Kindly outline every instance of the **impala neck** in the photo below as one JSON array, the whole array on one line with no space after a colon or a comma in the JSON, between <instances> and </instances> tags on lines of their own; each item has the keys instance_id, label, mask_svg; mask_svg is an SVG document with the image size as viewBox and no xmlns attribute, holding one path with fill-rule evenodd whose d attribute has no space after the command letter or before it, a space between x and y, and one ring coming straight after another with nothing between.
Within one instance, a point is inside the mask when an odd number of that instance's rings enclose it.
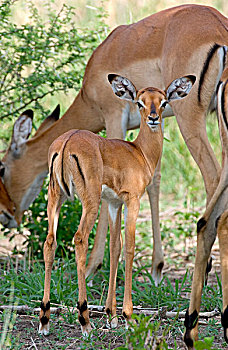
<instances>
[{"instance_id":1,"label":"impala neck","mask_svg":"<svg viewBox=\"0 0 228 350\"><path fill-rule=\"evenodd\" d=\"M143 155L148 166L152 176L153 176L155 168L156 168L157 164L162 152L163 140L163 134L161 126L161 123L159 126L158 131L152 131L145 122L144 122L141 117L141 121L139 133L137 137L133 143L137 146L136 147L140 149Z\"/></svg>"}]
</instances>

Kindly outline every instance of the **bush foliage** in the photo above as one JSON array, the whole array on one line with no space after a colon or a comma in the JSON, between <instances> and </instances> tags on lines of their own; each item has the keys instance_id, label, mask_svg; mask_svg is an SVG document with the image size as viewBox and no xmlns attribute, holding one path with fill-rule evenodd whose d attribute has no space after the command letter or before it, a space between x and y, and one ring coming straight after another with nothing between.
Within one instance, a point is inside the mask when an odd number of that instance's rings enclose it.
<instances>
[{"instance_id":1,"label":"bush foliage","mask_svg":"<svg viewBox=\"0 0 228 350\"><path fill-rule=\"evenodd\" d=\"M32 1L26 0L21 5L26 6L26 10L29 11L26 20L26 24L18 25L12 16L15 4L20 5L20 0L4 0L0 6L0 35L1 39L0 56L1 60L0 81L0 121L12 120L14 116L18 117L19 113L28 108L32 108L38 110L42 120L50 112L49 108L45 109L43 103L44 97L52 95L60 91L65 93L73 88L77 91L80 87L87 61L92 52L105 37L106 29L104 22L105 14L101 15L102 9L98 8L94 18L93 29L83 28L83 31L76 27L73 7L64 4L59 12L54 11L51 5L51 1L46 0L43 4L46 11L47 20L40 16L37 8ZM0 136L7 138L7 133Z\"/></svg>"},{"instance_id":2,"label":"bush foliage","mask_svg":"<svg viewBox=\"0 0 228 350\"><path fill-rule=\"evenodd\" d=\"M3 0L0 6L0 32L1 40L0 55L1 59L0 82L0 122L3 127L0 132L0 138L6 142L10 136L9 131L12 127L14 116L18 117L21 111L30 108L39 111L40 119L35 121L39 125L43 118L50 113L49 107L44 108L44 98L55 94L60 91L66 93L70 89L79 90L87 61L93 51L106 36L107 28L104 22L105 14L102 8L97 8L92 25L92 29L88 27L82 30L76 27L74 16L74 8L64 4L58 13L51 8L52 1L45 0L43 4L46 11L45 19L39 15L39 11L32 1L8 0ZM42 258L42 245L45 240L48 225L46 208L47 204L47 181L39 196L31 206L29 211L25 213L22 225L12 237L16 234L21 233L26 229L31 233L26 236L26 242L32 253L37 258ZM64 247L72 246L72 240L81 216L81 204L76 201L72 203L68 201L63 205L60 216L57 239L59 243L56 256L64 256ZM26 24L20 25L14 21L13 11L16 4L21 6L26 4L27 17Z\"/></svg>"}]
</instances>

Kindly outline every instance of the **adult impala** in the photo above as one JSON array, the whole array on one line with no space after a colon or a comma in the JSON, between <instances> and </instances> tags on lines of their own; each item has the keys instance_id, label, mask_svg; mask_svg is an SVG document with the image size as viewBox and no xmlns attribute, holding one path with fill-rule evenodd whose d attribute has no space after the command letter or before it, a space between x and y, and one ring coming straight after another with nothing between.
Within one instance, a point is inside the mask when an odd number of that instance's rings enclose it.
<instances>
[{"instance_id":1,"label":"adult impala","mask_svg":"<svg viewBox=\"0 0 228 350\"><path fill-rule=\"evenodd\" d=\"M51 272L57 244L56 237L59 212L62 204L67 197L73 199L76 192L82 203L83 209L79 226L74 238L78 277L79 297L78 304L79 318L83 334L87 336L91 329L87 301L85 277L86 267L86 258L88 247L88 237L97 217L100 202L102 197L108 202L110 235L110 277L108 295L106 303L106 312L111 318L111 327L117 327L115 287L118 263L121 250L121 213L122 205L125 204L125 287L123 307L123 314L127 322L131 317L133 309L131 293L132 289L132 267L134 255L135 239L135 226L140 204L140 199L146 188L152 181L155 169L162 153L163 136L161 124L162 120L162 112L164 104L174 100L178 100L188 95L195 81L195 76L190 76L179 78L172 82L165 91L155 88L145 88L137 91L134 85L127 78L111 73L108 78L114 92L119 98L137 105L140 110L141 116L140 132L134 142L128 142L117 139L106 139L88 131L75 129L65 133L55 140L49 149L49 164L50 182L48 192L48 211L49 231L44 245L45 277L44 297L41 306L39 331L46 335L49 331L50 307L50 292Z\"/></svg>"},{"instance_id":2,"label":"adult impala","mask_svg":"<svg viewBox=\"0 0 228 350\"><path fill-rule=\"evenodd\" d=\"M150 85L163 88L171 81L178 77L191 73L196 75L197 79L190 98L179 102L164 112L164 116L175 115L185 141L203 176L208 203L217 186L221 170L209 143L206 132L206 115L209 110L213 110L215 104L214 99L216 88L225 64L226 50L219 50L219 45L228 45L228 20L214 8L197 5L184 5L162 11L131 25L119 26L108 37L94 52L87 65L81 90L73 103L62 118L51 127L41 134L23 142L23 147L19 146L16 159L11 148L3 160L6 166L4 182L10 196L16 205L16 220L20 220L23 212L34 198L32 185L38 188L47 170L47 150L52 141L63 132L73 128L85 129L97 132L105 127L109 138L123 138L127 129L138 128L140 119L140 115L136 107L125 101L115 99L110 92L105 78L110 71L114 71L133 80L138 89ZM160 162L154 176L153 184L147 188L152 208L152 221L154 238L152 272L154 279L158 283L161 278L161 273L164 262L160 235L158 198L160 182ZM87 274L95 271L98 266L102 262L107 228L107 205L103 204L94 247L88 266ZM16 142L13 138L12 145Z\"/></svg>"}]
</instances>

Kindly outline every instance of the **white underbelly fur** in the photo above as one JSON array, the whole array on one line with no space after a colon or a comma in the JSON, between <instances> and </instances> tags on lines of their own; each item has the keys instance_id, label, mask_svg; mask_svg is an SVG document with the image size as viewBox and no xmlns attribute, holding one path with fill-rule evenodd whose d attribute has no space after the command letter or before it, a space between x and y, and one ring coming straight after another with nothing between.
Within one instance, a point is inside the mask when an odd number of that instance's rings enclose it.
<instances>
[{"instance_id":1,"label":"white underbelly fur","mask_svg":"<svg viewBox=\"0 0 228 350\"><path fill-rule=\"evenodd\" d=\"M113 223L116 221L117 213L120 207L123 203L123 202L116 193L115 191L114 191L106 185L102 185L102 199L106 200L107 201L109 205L108 208L110 217Z\"/></svg>"}]
</instances>

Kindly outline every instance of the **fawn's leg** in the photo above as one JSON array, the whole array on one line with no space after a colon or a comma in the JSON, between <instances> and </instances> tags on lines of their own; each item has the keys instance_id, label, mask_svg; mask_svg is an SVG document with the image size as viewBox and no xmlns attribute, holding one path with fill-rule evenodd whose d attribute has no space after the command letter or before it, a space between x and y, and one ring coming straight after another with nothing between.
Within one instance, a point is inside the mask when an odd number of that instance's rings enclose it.
<instances>
[{"instance_id":1,"label":"fawn's leg","mask_svg":"<svg viewBox=\"0 0 228 350\"><path fill-rule=\"evenodd\" d=\"M99 207L100 199L100 193L89 193L88 199L82 199L82 204L83 208L82 215L78 229L74 237L75 248L77 269L79 294L77 307L78 309L78 317L81 327L83 335L88 336L88 335L92 328L91 327L89 319L89 311L87 307L87 298L85 277L86 267L86 259L88 248L88 240L89 234L93 227L97 216Z\"/></svg>"},{"instance_id":2,"label":"fawn's leg","mask_svg":"<svg viewBox=\"0 0 228 350\"><path fill-rule=\"evenodd\" d=\"M65 196L61 192L59 185L55 182L55 189L52 188L51 184L49 184L48 193L48 205L47 209L49 226L48 233L46 240L44 244L44 250L45 272L44 295L41 304L39 331L39 333L46 335L49 333L50 307L50 292L51 274L52 266L54 261L56 246L57 246L56 239L56 234L58 222L59 214L61 206L65 199Z\"/></svg>"},{"instance_id":3,"label":"fawn's leg","mask_svg":"<svg viewBox=\"0 0 228 350\"><path fill-rule=\"evenodd\" d=\"M116 280L118 265L119 258L122 247L121 234L121 216L122 204L113 204L109 203L109 217L110 239L110 270L109 285L108 294L106 302L106 312L108 316L111 316L111 320L110 322L111 328L117 327L118 321L116 314Z\"/></svg>"},{"instance_id":4,"label":"fawn's leg","mask_svg":"<svg viewBox=\"0 0 228 350\"><path fill-rule=\"evenodd\" d=\"M140 204L139 199L130 199L127 204L127 209L125 227L125 260L126 258L125 267L125 286L123 306L123 315L128 323L130 319L133 311L132 296L132 270L134 254L135 244L135 234L136 222L139 210Z\"/></svg>"}]
</instances>

